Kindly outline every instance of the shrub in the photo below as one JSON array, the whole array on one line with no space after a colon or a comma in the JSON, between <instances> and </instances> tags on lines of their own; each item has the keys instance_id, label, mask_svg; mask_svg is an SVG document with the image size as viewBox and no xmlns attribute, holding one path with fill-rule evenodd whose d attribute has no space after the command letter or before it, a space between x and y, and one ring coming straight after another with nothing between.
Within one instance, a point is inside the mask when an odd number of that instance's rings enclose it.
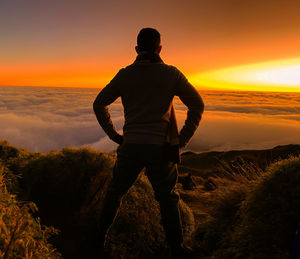
<instances>
[{"instance_id":1,"label":"shrub","mask_svg":"<svg viewBox=\"0 0 300 259\"><path fill-rule=\"evenodd\" d=\"M139 258L167 258L168 249L163 228L161 224L161 216L158 202L155 200L153 191L150 183L144 174L141 174L135 183L129 191L124 197L118 214L108 233L108 237L106 245L110 251L111 258L126 258L130 259ZM195 227L194 216L190 208L181 200L179 204L179 209L181 213L185 241L190 240Z\"/></svg>"},{"instance_id":2,"label":"shrub","mask_svg":"<svg viewBox=\"0 0 300 259\"><path fill-rule=\"evenodd\" d=\"M23 192L23 199L32 200L37 204L42 223L56 227L61 231L60 235L51 239L52 243L59 249L64 256L73 258L77 256L84 246L88 246L86 238L95 227L97 216L103 195L104 187L112 175L112 169L114 161L113 156L103 152L93 150L89 148L65 148L60 151L52 151L47 154L41 153L30 160L20 168L22 174L21 183L21 188Z\"/></svg>"},{"instance_id":3,"label":"shrub","mask_svg":"<svg viewBox=\"0 0 300 259\"><path fill-rule=\"evenodd\" d=\"M247 178L241 179L240 173L235 181L227 179L214 179L218 186L215 191L211 192L211 202L209 213L211 218L200 225L197 232L197 236L201 243L202 254L210 258L254 258L266 259L271 258L290 258L292 249L294 235L300 219L300 157L295 157L280 161L272 165L260 176L255 177L251 180L247 172Z\"/></svg>"},{"instance_id":4,"label":"shrub","mask_svg":"<svg viewBox=\"0 0 300 259\"><path fill-rule=\"evenodd\" d=\"M209 183L213 184L213 190L209 192L204 193L201 198L206 204L206 208L204 209L208 215L205 220L199 223L196 233L196 239L201 242L198 244L200 252L204 255L209 256L219 250L226 249L232 233L233 228L239 220L238 212L242 203L245 199L248 192L251 187L256 180L262 173L260 169L252 164L241 159L240 161L233 164L222 162L222 166L220 169L220 177L209 177L204 183L204 188L206 191Z\"/></svg>"},{"instance_id":5,"label":"shrub","mask_svg":"<svg viewBox=\"0 0 300 259\"><path fill-rule=\"evenodd\" d=\"M37 208L33 202L20 202L16 200L15 196L11 194L7 191L6 184L10 180L7 176L7 169L0 163L0 258L61 258L60 254L48 243L48 239L58 231L51 227L46 227L41 225L39 220L32 217L31 212L37 211Z\"/></svg>"},{"instance_id":6,"label":"shrub","mask_svg":"<svg viewBox=\"0 0 300 259\"><path fill-rule=\"evenodd\" d=\"M290 258L292 249L293 240L297 226L300 221L300 157L293 157L276 163L269 167L264 175L258 179L255 185L247 195L246 199L243 203L239 212L242 221L235 227L232 238L232 245L234 250L239 254L241 258L245 258L248 254L250 258L270 258L270 256L274 258Z\"/></svg>"}]
</instances>

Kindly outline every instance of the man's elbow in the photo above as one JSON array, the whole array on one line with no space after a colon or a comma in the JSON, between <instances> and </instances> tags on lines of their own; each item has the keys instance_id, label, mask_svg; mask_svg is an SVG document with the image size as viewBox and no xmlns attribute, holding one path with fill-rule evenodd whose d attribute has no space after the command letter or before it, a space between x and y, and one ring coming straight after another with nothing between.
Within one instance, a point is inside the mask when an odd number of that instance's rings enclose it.
<instances>
[{"instance_id":1,"label":"man's elbow","mask_svg":"<svg viewBox=\"0 0 300 259\"><path fill-rule=\"evenodd\" d=\"M93 107L94 113L97 105L95 100L93 103Z\"/></svg>"},{"instance_id":2,"label":"man's elbow","mask_svg":"<svg viewBox=\"0 0 300 259\"><path fill-rule=\"evenodd\" d=\"M102 106L100 102L99 104L99 101L95 100L93 103L93 109L96 114L98 110L99 112L99 108L100 110Z\"/></svg>"},{"instance_id":3,"label":"man's elbow","mask_svg":"<svg viewBox=\"0 0 300 259\"><path fill-rule=\"evenodd\" d=\"M203 101L202 98L199 106L201 107L199 109L201 113L201 115L204 111L205 106Z\"/></svg>"},{"instance_id":4,"label":"man's elbow","mask_svg":"<svg viewBox=\"0 0 300 259\"><path fill-rule=\"evenodd\" d=\"M201 97L199 95L199 99L198 99L196 107L197 107L196 109L201 115L204 111L204 108L205 106L203 101Z\"/></svg>"}]
</instances>

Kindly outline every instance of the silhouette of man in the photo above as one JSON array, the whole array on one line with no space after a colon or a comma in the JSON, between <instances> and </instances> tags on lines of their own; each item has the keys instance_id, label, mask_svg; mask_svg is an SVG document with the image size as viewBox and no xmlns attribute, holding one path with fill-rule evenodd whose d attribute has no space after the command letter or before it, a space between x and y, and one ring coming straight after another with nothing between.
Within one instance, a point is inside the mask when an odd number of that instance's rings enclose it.
<instances>
[{"instance_id":1,"label":"silhouette of man","mask_svg":"<svg viewBox=\"0 0 300 259\"><path fill-rule=\"evenodd\" d=\"M120 145L117 150L117 159L113 173L113 178L106 195L100 220L99 242L104 243L106 231L112 223L119 207L121 199L135 181L141 171L145 167L147 176L154 190L156 198L160 205L163 226L166 234L166 238L172 253L173 257L184 255L188 251L183 245L183 236L180 215L178 207L179 195L174 189L178 177L177 164L180 160L179 148L186 146L197 128L204 109L204 104L199 94L182 73L175 67L164 63L159 55L162 48L160 41L160 33L152 28L143 28L137 36L137 44L135 48L138 55L132 64L120 70L107 86L99 93L94 102L93 106L98 122L109 137L112 140ZM124 109L125 122L123 129L123 137L118 133L112 123L107 106L114 102L120 96ZM172 102L174 96L178 96L188 109L187 118L183 127L178 134L174 110Z\"/></svg>"}]
</instances>

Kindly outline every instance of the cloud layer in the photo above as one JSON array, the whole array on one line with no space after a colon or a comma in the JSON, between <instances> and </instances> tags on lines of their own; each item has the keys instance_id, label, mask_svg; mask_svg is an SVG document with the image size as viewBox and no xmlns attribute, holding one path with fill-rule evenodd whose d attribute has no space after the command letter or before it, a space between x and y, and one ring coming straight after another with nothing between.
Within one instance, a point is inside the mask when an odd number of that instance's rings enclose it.
<instances>
[{"instance_id":1,"label":"cloud layer","mask_svg":"<svg viewBox=\"0 0 300 259\"><path fill-rule=\"evenodd\" d=\"M97 122L92 109L92 104L99 90L94 89L66 88L0 87L0 139L6 139L12 144L34 151L43 151L47 152L53 149L60 149L66 146L89 146L106 151L114 150L116 146L107 138ZM206 105L206 110L201 123L187 149L195 151L225 150L255 148L268 148L276 145L293 143L300 144L300 94L292 93L233 92L209 91L202 91L201 94ZM121 132L123 124L123 110L119 99L109 107L112 117L117 129ZM179 128L183 125L186 115L186 107L176 98L174 99Z\"/></svg>"}]
</instances>

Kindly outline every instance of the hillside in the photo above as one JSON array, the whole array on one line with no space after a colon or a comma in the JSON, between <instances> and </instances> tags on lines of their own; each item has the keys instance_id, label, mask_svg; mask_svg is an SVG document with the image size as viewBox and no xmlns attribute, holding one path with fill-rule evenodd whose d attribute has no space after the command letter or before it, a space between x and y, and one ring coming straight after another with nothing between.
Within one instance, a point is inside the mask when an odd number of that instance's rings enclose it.
<instances>
[{"instance_id":1,"label":"hillside","mask_svg":"<svg viewBox=\"0 0 300 259\"><path fill-rule=\"evenodd\" d=\"M220 172L220 168L224 168L224 164L234 164L239 163L243 160L244 162L251 163L260 168L264 170L268 166L273 163L279 160L287 158L292 155L297 157L300 153L300 145L286 145L284 146L277 146L271 149L259 150L235 150L224 152L209 152L199 153L187 152L182 154L182 162L179 168L180 172L188 171L192 171L195 175L202 176L207 176L218 175Z\"/></svg>"},{"instance_id":2,"label":"hillside","mask_svg":"<svg viewBox=\"0 0 300 259\"><path fill-rule=\"evenodd\" d=\"M3 141L0 145L0 158L9 173L9 179L13 180L9 188L10 192L16 194L18 200L27 201L32 201L38 206L38 212L33 213L33 217L40 217L42 225L53 226L61 232L57 235L52 235L49 241L61 253L64 258L88 258L92 257L94 247L92 247L94 234L101 210L102 201L111 178L115 155L86 148L75 149L71 148L65 148L60 151L53 151L49 153L34 153L14 147ZM156 258L163 254L169 254L160 220L159 206L154 198L154 194L149 182L142 173L139 178L124 199L118 215L110 231L106 245L110 251L112 258L118 258L121 254L127 258L137 258L138 255L143 254L148 258ZM180 207L183 217L184 234L188 240L195 229L195 225L193 213L185 203L181 202ZM18 242L18 237L14 237L15 241Z\"/></svg>"},{"instance_id":3,"label":"hillside","mask_svg":"<svg viewBox=\"0 0 300 259\"><path fill-rule=\"evenodd\" d=\"M177 187L183 200L179 205L183 218L185 238L198 252L197 258L291 258L293 238L300 216L300 160L299 155L300 145L287 145L268 150L256 150L183 154L183 161L179 168L180 175ZM52 258L59 258L60 254L65 258L90 258L93 253L92 240L106 190L111 178L115 155L87 148L65 148L60 151L54 151L47 153L34 153L12 146L3 140L0 144L0 161L2 165L1 184L6 189L1 194L1 198L14 194L20 211L24 202L34 202L38 210L27 210L26 213L31 221L41 222L41 228L27 229L25 236L32 236L33 230L43 236L44 226L53 227L44 239L41 247L50 247L45 250L52 251L47 257ZM161 224L158 204L155 200L151 186L143 173L124 198L119 213L110 230L106 244L112 258L168 258L168 250ZM21 258L31 258L24 255L24 249L10 250L11 255L6 258L14 258L17 252ZM193 188L186 188L186 173L192 173ZM12 215L7 214L7 221L0 226L1 234L13 219ZM19 244L21 237L15 234L10 236L11 244ZM0 252L7 251L7 243L0 241ZM39 252L35 258L46 258ZM1 202L1 205L8 208L10 204ZM53 246L56 250L48 250Z\"/></svg>"}]
</instances>

